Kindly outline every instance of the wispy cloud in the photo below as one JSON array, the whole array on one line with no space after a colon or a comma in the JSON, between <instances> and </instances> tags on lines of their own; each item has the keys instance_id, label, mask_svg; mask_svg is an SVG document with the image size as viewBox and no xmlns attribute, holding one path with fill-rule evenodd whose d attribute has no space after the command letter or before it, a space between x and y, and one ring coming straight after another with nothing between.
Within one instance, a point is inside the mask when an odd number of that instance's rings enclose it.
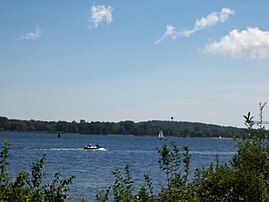
<instances>
[{"instance_id":1,"label":"wispy cloud","mask_svg":"<svg viewBox=\"0 0 269 202\"><path fill-rule=\"evenodd\" d=\"M181 35L188 37L194 33L198 31L206 28L212 26L216 25L218 23L222 23L226 21L229 17L230 15L234 14L234 11L228 8L222 8L220 12L219 13L215 12L213 12L209 14L205 17L203 17L200 19L195 21L195 24L193 29L192 30L188 30L181 32Z\"/></svg>"},{"instance_id":2,"label":"wispy cloud","mask_svg":"<svg viewBox=\"0 0 269 202\"><path fill-rule=\"evenodd\" d=\"M105 5L93 5L90 9L90 18L89 20L91 25L96 28L102 23L108 23L108 24L112 22L112 13L113 9L109 6L106 7Z\"/></svg>"},{"instance_id":3,"label":"wispy cloud","mask_svg":"<svg viewBox=\"0 0 269 202\"><path fill-rule=\"evenodd\" d=\"M236 58L269 58L269 31L263 31L256 27L254 28L250 27L246 30L240 31L236 30L232 30L229 34L223 37L217 42L213 42L209 44L206 46L204 51L209 53L216 54L224 55Z\"/></svg>"},{"instance_id":4,"label":"wispy cloud","mask_svg":"<svg viewBox=\"0 0 269 202\"><path fill-rule=\"evenodd\" d=\"M37 26L35 32L31 32L25 33L21 36L17 39L19 40L36 40L40 38L42 33L41 29L38 27Z\"/></svg>"},{"instance_id":5,"label":"wispy cloud","mask_svg":"<svg viewBox=\"0 0 269 202\"><path fill-rule=\"evenodd\" d=\"M167 25L166 30L166 31L163 36L154 43L155 44L157 44L163 41L165 38L170 37L175 40L178 37L188 37L192 35L192 34L196 32L204 29L208 27L216 25L218 23L222 23L226 21L229 17L230 15L234 14L234 11L228 8L222 8L220 12L213 12L209 14L205 17L203 17L195 21L195 23L193 29L181 31L175 31L175 27L172 25ZM172 30L170 29L173 28Z\"/></svg>"},{"instance_id":6,"label":"wispy cloud","mask_svg":"<svg viewBox=\"0 0 269 202\"><path fill-rule=\"evenodd\" d=\"M175 27L172 25L167 25L166 28L166 30L163 36L154 43L155 45L160 43L162 41L167 37L171 37L174 41L176 39L179 33L178 34L175 30Z\"/></svg>"}]
</instances>

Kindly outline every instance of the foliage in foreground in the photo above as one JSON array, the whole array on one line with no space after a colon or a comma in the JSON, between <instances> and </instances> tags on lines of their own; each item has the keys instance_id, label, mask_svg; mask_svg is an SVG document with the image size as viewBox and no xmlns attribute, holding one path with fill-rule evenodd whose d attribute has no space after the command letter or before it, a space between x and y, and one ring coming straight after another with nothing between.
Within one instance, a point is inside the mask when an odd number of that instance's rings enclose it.
<instances>
[{"instance_id":1,"label":"foliage in foreground","mask_svg":"<svg viewBox=\"0 0 269 202\"><path fill-rule=\"evenodd\" d=\"M134 183L130 174L130 170L127 165L122 174L118 169L112 172L115 178L115 183L103 193L99 193L96 197L97 201L102 202L110 201L121 202L127 202L131 201L138 202L154 202L152 201L167 202L181 201L188 202L237 202L241 201L250 202L269 202L269 154L268 133L262 125L262 112L265 104L260 104L260 120L258 124L259 130L253 130L254 121L250 113L244 116L247 129L245 134L241 137L236 139L237 153L231 161L221 164L217 158L215 164L211 163L209 167L205 168L197 169L194 177L190 179L189 174L190 156L188 147L184 146L182 154L173 141L169 147L166 143L158 151L160 156L159 163L161 171L163 171L166 177L165 182L161 187L159 193L153 193L153 189L150 177L146 174L144 184L140 186L135 193Z\"/></svg>"},{"instance_id":2,"label":"foliage in foreground","mask_svg":"<svg viewBox=\"0 0 269 202\"><path fill-rule=\"evenodd\" d=\"M7 160L9 156L8 152L10 148L8 141L3 142L2 150L0 153L0 201L3 202L37 202L59 202L63 201L69 197L66 192L70 189L68 187L72 182L74 176L67 179L60 179L60 173L56 173L53 179L50 183L43 185L43 178L47 174L43 171L45 164L44 162L46 158L45 154L41 159L35 161L32 166L30 172L19 172L15 180L10 178L7 172L7 168L8 162Z\"/></svg>"}]
</instances>

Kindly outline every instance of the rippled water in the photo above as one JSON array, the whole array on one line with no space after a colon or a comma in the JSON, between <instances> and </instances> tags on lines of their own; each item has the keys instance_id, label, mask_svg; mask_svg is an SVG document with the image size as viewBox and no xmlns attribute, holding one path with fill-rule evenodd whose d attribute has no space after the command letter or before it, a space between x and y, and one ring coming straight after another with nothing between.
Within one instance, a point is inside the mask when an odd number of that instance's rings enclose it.
<instances>
[{"instance_id":1,"label":"rippled water","mask_svg":"<svg viewBox=\"0 0 269 202\"><path fill-rule=\"evenodd\" d=\"M158 189L159 184L163 181L163 176L159 169L157 149L161 147L163 143L155 137L143 136L144 137L130 136L113 136L91 135L63 134L58 139L57 134L7 133L0 133L0 140L9 139L11 144L9 172L14 177L17 172L30 169L32 164L36 159L41 158L44 153L47 155L46 166L45 170L50 177L57 172L61 172L64 178L74 175L76 176L69 193L73 197L71 201L78 201L83 197L90 201L94 201L95 195L102 190L113 184L114 180L110 173L114 169L122 169L127 163L130 167L133 178L137 186L143 182L143 176L145 173L149 174L153 181L154 186ZM185 145L189 146L191 156L191 165L192 175L196 167L208 166L210 162L214 161L217 153L222 161L230 160L235 153L234 141L229 139L190 138L184 138L168 137L166 141L175 141L177 146L181 147ZM106 148L101 151L87 151L82 148L89 143L98 144Z\"/></svg>"}]
</instances>

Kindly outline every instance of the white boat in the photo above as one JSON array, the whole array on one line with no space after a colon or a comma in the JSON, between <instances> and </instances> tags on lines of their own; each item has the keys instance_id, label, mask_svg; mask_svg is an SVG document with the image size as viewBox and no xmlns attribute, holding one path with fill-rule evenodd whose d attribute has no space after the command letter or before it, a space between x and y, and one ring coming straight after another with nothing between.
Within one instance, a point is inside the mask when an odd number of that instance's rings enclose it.
<instances>
[{"instance_id":1,"label":"white boat","mask_svg":"<svg viewBox=\"0 0 269 202\"><path fill-rule=\"evenodd\" d=\"M92 145L89 143L88 145L84 146L84 150L105 150L105 149L97 144L98 145Z\"/></svg>"},{"instance_id":2,"label":"white boat","mask_svg":"<svg viewBox=\"0 0 269 202\"><path fill-rule=\"evenodd\" d=\"M158 135L158 138L161 140L165 140L166 139L163 134L163 131L161 129Z\"/></svg>"}]
</instances>

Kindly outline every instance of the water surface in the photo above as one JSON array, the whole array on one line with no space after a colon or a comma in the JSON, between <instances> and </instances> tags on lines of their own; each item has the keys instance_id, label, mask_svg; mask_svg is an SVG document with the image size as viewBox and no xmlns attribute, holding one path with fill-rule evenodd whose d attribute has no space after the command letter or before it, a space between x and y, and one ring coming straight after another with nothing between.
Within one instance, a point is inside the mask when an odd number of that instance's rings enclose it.
<instances>
[{"instance_id":1,"label":"water surface","mask_svg":"<svg viewBox=\"0 0 269 202\"><path fill-rule=\"evenodd\" d=\"M60 139L57 134L31 133L27 133L1 132L0 137L1 141L9 139L11 146L8 171L14 177L16 173L30 169L35 160L41 158L44 153L47 155L46 166L45 170L50 177L57 172L61 172L64 178L74 175L76 176L69 193L73 197L72 201L79 201L82 197L94 202L95 194L113 184L114 180L110 173L114 169L123 169L126 164L130 165L132 175L137 186L143 182L143 176L146 172L151 178L156 189L163 180L164 183L163 175L160 170L157 161L159 157L156 148L160 148L163 144L157 137L141 136L114 136L67 134L62 134ZM230 139L190 138L184 138L168 137L167 142L174 141L179 148L185 145L189 146L191 156L191 164L192 176L196 167L208 166L210 162L214 161L217 154L219 155L221 162L230 160L235 153L234 141ZM106 148L102 151L88 151L83 149L84 145L89 143L98 144Z\"/></svg>"}]
</instances>

